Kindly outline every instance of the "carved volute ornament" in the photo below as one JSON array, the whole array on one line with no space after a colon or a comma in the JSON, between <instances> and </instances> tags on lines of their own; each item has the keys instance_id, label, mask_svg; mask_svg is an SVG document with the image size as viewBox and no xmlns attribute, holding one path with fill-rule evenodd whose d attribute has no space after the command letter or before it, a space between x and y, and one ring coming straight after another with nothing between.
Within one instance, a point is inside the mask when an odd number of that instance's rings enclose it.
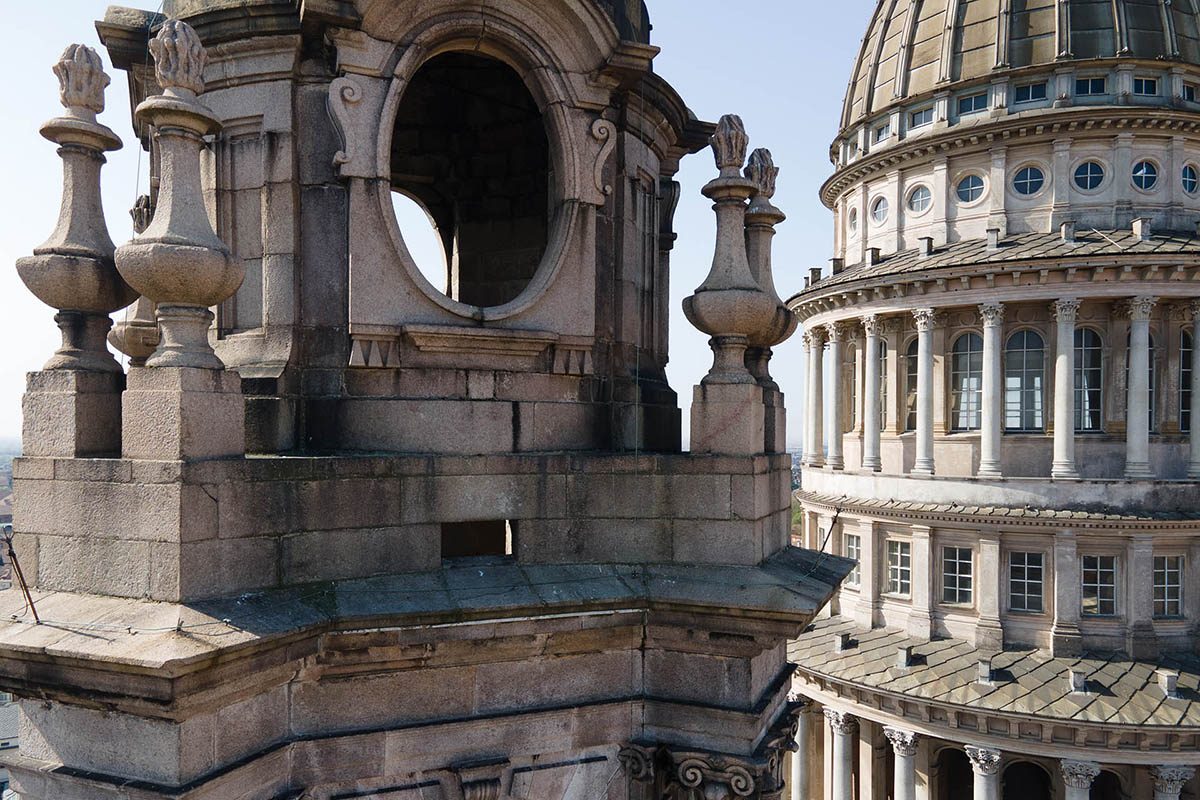
<instances>
[{"instance_id":1,"label":"carved volute ornament","mask_svg":"<svg viewBox=\"0 0 1200 800\"><path fill-rule=\"evenodd\" d=\"M754 384L758 382L745 367L745 352L752 336L759 336L769 330L777 312L778 301L762 290L751 271L747 255L744 225L747 199L757 190L756 184L741 173L749 140L739 117L727 115L721 118L710 142L720 175L704 187L702 192L713 201L717 222L716 245L711 269L705 280L683 303L685 315L694 326L711 336L710 345L714 352L714 365L701 382L705 384Z\"/></svg>"},{"instance_id":2,"label":"carved volute ornament","mask_svg":"<svg viewBox=\"0 0 1200 800\"><path fill-rule=\"evenodd\" d=\"M111 325L108 314L132 303L136 296L114 267L114 249L103 215L100 188L100 170L105 161L103 153L121 148L121 141L110 129L95 120L104 107L104 91L109 82L97 53L84 45L70 45L53 68L60 84L60 99L68 114L48 121L41 127L42 136L60 145L59 154L63 162L63 197L56 229L32 256L17 260L18 275L37 298L60 312L54 317L62 332L62 345L44 368L48 370L73 370L120 372L120 367L105 346L105 336Z\"/></svg>"},{"instance_id":3,"label":"carved volute ornament","mask_svg":"<svg viewBox=\"0 0 1200 800\"><path fill-rule=\"evenodd\" d=\"M209 309L233 295L242 283L245 269L214 232L205 209L200 178L200 152L204 136L221 130L217 117L194 97L203 90L204 49L196 33L184 22L168 19L150 45L163 94L150 97L138 106L136 116L154 128L161 156L161 180L154 219L142 235L118 249L115 262L122 275L138 292L154 303L161 333L159 344L145 365L220 369L224 366L209 346L208 331L213 316Z\"/></svg>"},{"instance_id":4,"label":"carved volute ornament","mask_svg":"<svg viewBox=\"0 0 1200 800\"><path fill-rule=\"evenodd\" d=\"M744 175L756 185L745 217L747 254L751 272L762 290L776 302L777 310L772 325L767 329L751 336L746 358L747 366L762 387L773 389L779 388L769 373L769 362L772 355L771 348L787 340L796 331L798 319L779 297L775 287L772 268L772 243L776 226L787 218L772 203L779 168L775 166L770 151L761 147L752 152Z\"/></svg>"}]
</instances>

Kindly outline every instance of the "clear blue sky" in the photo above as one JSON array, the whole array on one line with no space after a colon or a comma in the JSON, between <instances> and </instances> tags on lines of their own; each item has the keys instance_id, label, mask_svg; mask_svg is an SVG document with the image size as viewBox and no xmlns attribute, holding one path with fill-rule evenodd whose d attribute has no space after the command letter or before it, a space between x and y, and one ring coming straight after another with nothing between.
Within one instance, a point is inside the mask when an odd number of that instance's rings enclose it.
<instances>
[{"instance_id":1,"label":"clear blue sky","mask_svg":"<svg viewBox=\"0 0 1200 800\"><path fill-rule=\"evenodd\" d=\"M847 77L875 0L847 0L831 6L809 0L757 0L742 4L721 0L650 0L653 44L662 48L654 68L674 85L699 117L713 121L725 112L742 116L754 147L770 147L781 170L775 203L790 217L778 230L774 261L778 293L785 298L801 287L806 268L827 262L832 242L832 218L817 198L817 190L830 171L828 148L836 130ZM41 123L58 113L57 82L50 69L65 46L76 41L101 49L92 21L102 16L108 3L101 0L56 0L40 3L16 3L6 10L11 35L0 57L0 74L7 75L0 216L0 288L5 313L0 316L0 438L19 435L24 373L39 368L57 346L58 334L50 310L32 297L20 282L12 263L41 243L53 229L61 194L61 170L54 146L37 134ZM679 177L684 189L675 222L679 237L672 259L671 383L679 394L686 424L692 389L711 363L706 336L689 326L679 304L703 280L711 263L714 228L712 212L698 189L716 173L708 152L686 159ZM104 170L104 202L111 235L118 244L133 235L127 210L145 186L146 166L130 128L125 74L108 69L113 79L102 120L120 135L127 146L111 156ZM788 396L790 441L798 445L802 379L802 355L798 335L777 350L773 371Z\"/></svg>"}]
</instances>

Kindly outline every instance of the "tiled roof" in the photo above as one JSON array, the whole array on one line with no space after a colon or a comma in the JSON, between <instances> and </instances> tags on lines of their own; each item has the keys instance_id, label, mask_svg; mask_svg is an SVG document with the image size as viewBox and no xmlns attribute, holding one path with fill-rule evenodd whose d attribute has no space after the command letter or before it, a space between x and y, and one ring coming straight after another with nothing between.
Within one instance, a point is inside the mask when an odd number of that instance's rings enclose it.
<instances>
[{"instance_id":1,"label":"tiled roof","mask_svg":"<svg viewBox=\"0 0 1200 800\"><path fill-rule=\"evenodd\" d=\"M895 694L984 711L1111 725L1150 726L1200 726L1200 658L1187 654L1165 655L1155 663L1132 661L1120 655L1091 653L1079 658L1054 658L1045 651L1031 649L979 650L965 640L953 639L926 641L884 629L865 631L843 618L822 619L788 647L789 660L798 663L802 672L813 673ZM1156 667L1179 671L1177 698L1167 698L1157 684ZM1068 672L1074 668L1087 674L1087 694L1073 694L1069 689ZM977 683L977 659L991 656L993 679L991 686ZM914 664L906 669L896 666L899 647L913 646ZM836 640L839 633L851 633L854 644L844 652L837 652Z\"/></svg>"},{"instance_id":2,"label":"tiled roof","mask_svg":"<svg viewBox=\"0 0 1200 800\"><path fill-rule=\"evenodd\" d=\"M988 267L1002 268L1005 263L1067 258L1077 259L1126 255L1156 255L1165 256L1181 253L1200 258L1200 238L1193 232L1157 232L1147 240L1140 239L1130 230L1101 231L1085 230L1077 233L1075 243L1064 242L1059 233L1032 233L1016 235L1003 240L998 250L988 251L986 239L972 239L936 247L932 255L923 257L916 248L885 256L876 264L863 263L851 266L838 274L826 277L813 286L795 295L793 299L801 300L824 293L833 287L849 283L907 275L916 277L919 273L977 264L985 272Z\"/></svg>"}]
</instances>

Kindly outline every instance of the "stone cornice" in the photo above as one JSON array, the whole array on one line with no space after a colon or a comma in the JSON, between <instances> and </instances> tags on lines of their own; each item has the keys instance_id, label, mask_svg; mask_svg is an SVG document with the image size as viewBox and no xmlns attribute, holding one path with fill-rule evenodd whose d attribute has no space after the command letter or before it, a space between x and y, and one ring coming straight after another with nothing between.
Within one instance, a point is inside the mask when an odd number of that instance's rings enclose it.
<instances>
[{"instance_id":1,"label":"stone cornice","mask_svg":"<svg viewBox=\"0 0 1200 800\"><path fill-rule=\"evenodd\" d=\"M823 184L820 190L821 201L831 210L842 193L856 184L904 165L940 155L955 154L991 149L1001 144L1048 141L1065 136L1143 132L1175 135L1200 133L1200 117L1194 113L1159 107L1127 106L1090 106L1061 109L1046 109L1009 115L973 125L960 124L927 134L920 134L874 153L870 153L840 169Z\"/></svg>"}]
</instances>

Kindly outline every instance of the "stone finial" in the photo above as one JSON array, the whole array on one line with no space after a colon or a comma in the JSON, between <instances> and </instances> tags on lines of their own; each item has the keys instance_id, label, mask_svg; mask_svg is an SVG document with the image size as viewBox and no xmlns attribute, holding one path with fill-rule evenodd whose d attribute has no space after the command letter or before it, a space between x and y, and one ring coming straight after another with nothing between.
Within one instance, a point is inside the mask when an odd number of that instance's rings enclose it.
<instances>
[{"instance_id":1,"label":"stone finial","mask_svg":"<svg viewBox=\"0 0 1200 800\"><path fill-rule=\"evenodd\" d=\"M155 61L155 71L158 83L168 93L180 90L196 95L202 93L204 88L203 71L207 63L207 53L199 37L191 26L180 20L170 19L164 22L158 33L148 44Z\"/></svg>"},{"instance_id":2,"label":"stone finial","mask_svg":"<svg viewBox=\"0 0 1200 800\"><path fill-rule=\"evenodd\" d=\"M721 178L738 177L744 163L749 140L741 118L736 115L728 114L721 117L710 140Z\"/></svg>"},{"instance_id":3,"label":"stone finial","mask_svg":"<svg viewBox=\"0 0 1200 800\"><path fill-rule=\"evenodd\" d=\"M774 165L771 152L765 148L757 148L751 154L748 163L744 171L745 176L753 182L757 189L757 196L770 200L774 196L779 168Z\"/></svg>"},{"instance_id":4,"label":"stone finial","mask_svg":"<svg viewBox=\"0 0 1200 800\"><path fill-rule=\"evenodd\" d=\"M95 50L81 44L71 44L63 52L53 69L60 86L60 102L73 116L94 120L96 115L105 110L104 91L110 83L110 77L104 72L102 60Z\"/></svg>"}]
</instances>

